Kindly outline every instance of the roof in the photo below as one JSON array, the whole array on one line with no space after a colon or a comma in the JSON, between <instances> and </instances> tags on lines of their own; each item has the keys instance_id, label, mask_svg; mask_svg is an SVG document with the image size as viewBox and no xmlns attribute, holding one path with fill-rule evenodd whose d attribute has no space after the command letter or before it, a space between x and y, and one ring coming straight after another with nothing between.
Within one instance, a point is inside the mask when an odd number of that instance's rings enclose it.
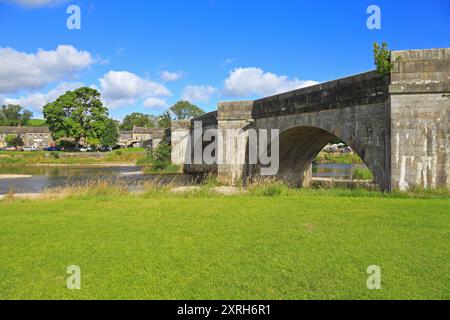
<instances>
[{"instance_id":1,"label":"roof","mask_svg":"<svg viewBox=\"0 0 450 320\"><path fill-rule=\"evenodd\" d=\"M27 133L36 134L41 134L39 133L49 134L50 132L49 128L47 127L36 127L22 126L18 127L4 126L0 126L0 133L7 134L29 134Z\"/></svg>"}]
</instances>

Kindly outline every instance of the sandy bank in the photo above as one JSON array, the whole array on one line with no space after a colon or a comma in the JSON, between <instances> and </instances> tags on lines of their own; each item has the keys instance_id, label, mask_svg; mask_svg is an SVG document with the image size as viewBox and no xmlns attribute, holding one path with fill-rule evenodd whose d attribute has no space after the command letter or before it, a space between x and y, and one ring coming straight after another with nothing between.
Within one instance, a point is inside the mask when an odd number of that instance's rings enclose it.
<instances>
[{"instance_id":1,"label":"sandy bank","mask_svg":"<svg viewBox=\"0 0 450 320\"><path fill-rule=\"evenodd\" d=\"M33 176L31 175L25 175L9 174L0 174L0 180L5 179L17 179L30 178Z\"/></svg>"}]
</instances>

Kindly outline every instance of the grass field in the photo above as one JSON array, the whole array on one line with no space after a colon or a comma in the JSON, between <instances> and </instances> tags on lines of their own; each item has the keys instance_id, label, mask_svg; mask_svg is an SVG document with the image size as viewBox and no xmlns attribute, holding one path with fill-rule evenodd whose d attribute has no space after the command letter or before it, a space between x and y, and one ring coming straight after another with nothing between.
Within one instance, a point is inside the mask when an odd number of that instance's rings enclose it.
<instances>
[{"instance_id":1,"label":"grass field","mask_svg":"<svg viewBox=\"0 0 450 320\"><path fill-rule=\"evenodd\" d=\"M46 125L46 121L43 119L33 119L29 120L28 126L32 126L37 127Z\"/></svg>"},{"instance_id":2,"label":"grass field","mask_svg":"<svg viewBox=\"0 0 450 320\"><path fill-rule=\"evenodd\" d=\"M24 166L22 165L53 164L66 164L70 165L75 164L94 164L106 162L127 163L134 164L145 155L145 150L142 148L134 148L130 149L125 149L115 150L111 153L107 153L95 154L90 157L89 154L81 153L70 153L70 157L64 157L65 152L47 152L43 151L23 152L18 151L14 152L0 151L0 166L5 165L9 166L13 165Z\"/></svg>"},{"instance_id":3,"label":"grass field","mask_svg":"<svg viewBox=\"0 0 450 320\"><path fill-rule=\"evenodd\" d=\"M400 194L386 195L364 191L285 191L273 187L253 190L246 195L225 197L212 195L208 193L169 195L156 190L137 196L106 191L76 196L61 200L34 201L8 200L0 202L0 299L299 299L449 299L450 251L450 199L444 195L416 198ZM382 274L382 289L374 292L366 288L367 268L371 265L380 265ZM82 290L66 290L66 268L70 265L81 266Z\"/></svg>"}]
</instances>

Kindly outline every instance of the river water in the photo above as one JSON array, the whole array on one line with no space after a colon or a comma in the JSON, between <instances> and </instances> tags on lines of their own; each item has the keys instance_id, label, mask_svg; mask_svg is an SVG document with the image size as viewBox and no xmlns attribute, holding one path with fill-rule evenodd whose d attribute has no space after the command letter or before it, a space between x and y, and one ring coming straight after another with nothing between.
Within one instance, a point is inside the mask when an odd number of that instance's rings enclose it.
<instances>
[{"instance_id":1,"label":"river water","mask_svg":"<svg viewBox=\"0 0 450 320\"><path fill-rule=\"evenodd\" d=\"M49 189L71 185L82 185L92 181L97 181L103 179L111 181L114 183L124 183L132 189L137 189L145 183L158 181L158 183L174 183L178 185L186 185L198 183L199 176L182 174L174 175L145 175L141 173L142 168L136 166L98 167L50 167L14 166L10 167L6 166L0 166L0 175L26 175L32 177L26 177L7 179L0 179L0 194L6 194L10 192L19 193L38 193ZM355 168L364 167L360 165L330 164L314 164L313 169L313 177L351 178Z\"/></svg>"}]
</instances>

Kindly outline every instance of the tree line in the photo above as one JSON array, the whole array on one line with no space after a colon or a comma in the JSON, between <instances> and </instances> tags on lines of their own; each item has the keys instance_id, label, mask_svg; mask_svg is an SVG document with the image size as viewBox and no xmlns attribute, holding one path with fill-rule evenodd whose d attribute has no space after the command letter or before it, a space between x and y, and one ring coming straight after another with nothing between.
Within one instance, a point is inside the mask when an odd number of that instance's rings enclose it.
<instances>
[{"instance_id":1,"label":"tree line","mask_svg":"<svg viewBox=\"0 0 450 320\"><path fill-rule=\"evenodd\" d=\"M108 108L103 105L100 92L94 88L84 87L72 91L68 91L43 107L43 112L45 123L49 128L55 141L65 138L74 139L75 147L78 148L82 139L91 145L101 145L105 147L113 147L117 144L119 137L119 130L130 131L135 127L160 128L170 128L172 120L187 120L201 115L205 112L198 107L186 101L179 101L160 116L156 116L135 112L127 115L121 123L110 118ZM25 126L30 124L33 113L17 105L5 105L0 108L0 126Z\"/></svg>"}]
</instances>

